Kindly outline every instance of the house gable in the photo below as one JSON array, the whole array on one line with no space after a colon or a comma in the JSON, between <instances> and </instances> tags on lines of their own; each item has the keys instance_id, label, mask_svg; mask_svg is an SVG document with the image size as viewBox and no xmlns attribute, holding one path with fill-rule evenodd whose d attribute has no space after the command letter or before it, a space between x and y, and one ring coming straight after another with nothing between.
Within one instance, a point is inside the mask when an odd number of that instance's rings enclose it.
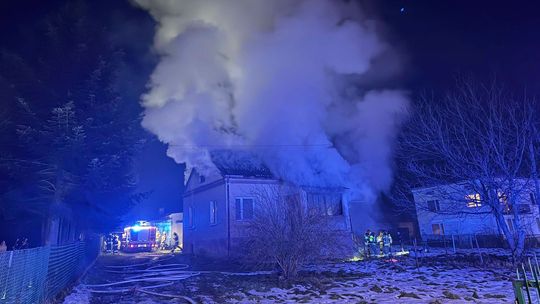
<instances>
[{"instance_id":1,"label":"house gable","mask_svg":"<svg viewBox=\"0 0 540 304\"><path fill-rule=\"evenodd\" d=\"M197 191L198 189L210 187L217 182L222 180L223 178L222 174L216 173L208 175L204 175L200 173L195 169L192 169L188 179L186 183L185 189L184 196L190 195L193 191Z\"/></svg>"}]
</instances>

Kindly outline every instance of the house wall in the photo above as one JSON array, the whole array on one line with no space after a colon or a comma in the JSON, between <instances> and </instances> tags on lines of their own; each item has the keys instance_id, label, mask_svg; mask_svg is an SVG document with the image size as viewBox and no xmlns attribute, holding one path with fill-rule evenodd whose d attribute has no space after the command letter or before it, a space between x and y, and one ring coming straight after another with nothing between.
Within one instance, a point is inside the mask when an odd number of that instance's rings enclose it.
<instances>
[{"instance_id":1,"label":"house wall","mask_svg":"<svg viewBox=\"0 0 540 304\"><path fill-rule=\"evenodd\" d=\"M183 233L184 249L185 253L202 254L215 257L226 257L236 255L242 251L241 244L247 233L248 220L236 220L236 208L235 199L240 198L254 198L255 208L257 203L256 197L258 192L278 187L281 183L277 180L254 178L247 178L230 176L218 179L214 178L201 179L197 172L193 171L188 180L184 197L184 206ZM344 242L352 244L352 238L350 232L350 219L348 215L348 205L343 197L343 215L331 217L331 229L342 232ZM216 201L216 224L210 224L210 201ZM303 192L303 202L307 201Z\"/></svg>"},{"instance_id":2,"label":"house wall","mask_svg":"<svg viewBox=\"0 0 540 304\"><path fill-rule=\"evenodd\" d=\"M255 207L257 204L256 198L258 192L266 190L275 189L280 186L280 182L276 180L249 178L227 178L230 211L229 215L230 223L231 253L233 255L242 251L241 244L242 239L246 236L247 227L249 222L236 219L236 206L235 202L236 198L251 198L255 199ZM339 236L338 239L343 248L352 248L352 240L350 220L346 198L342 194L342 203L343 215L333 216L329 216L329 228L337 232ZM302 200L305 205L307 201L305 191L301 191ZM349 254L345 252L349 249L344 249L344 254ZM292 188L293 191L297 188Z\"/></svg>"},{"instance_id":3,"label":"house wall","mask_svg":"<svg viewBox=\"0 0 540 304\"><path fill-rule=\"evenodd\" d=\"M169 215L169 216L171 223L171 233L177 232L176 233L178 234L180 242L180 246L184 248L183 241L184 237L183 236L183 213L173 213Z\"/></svg>"},{"instance_id":4,"label":"house wall","mask_svg":"<svg viewBox=\"0 0 540 304\"><path fill-rule=\"evenodd\" d=\"M465 198L469 191L464 187L453 184L439 187L414 189L413 192L420 233L423 236L434 234L433 229L433 224L443 224L444 230L444 234L449 235L472 234L501 235L496 219L491 213L489 208L485 203L480 207L468 208ZM526 204L530 206L531 214L523 214L521 218L528 234L531 235L540 235L540 222L538 205L531 203L529 197L525 195L516 202L519 204ZM435 200L439 201L440 211L434 212L428 210L428 201ZM440 194L441 192L454 193L459 197L463 199L463 204L459 205L455 202L460 199L445 200L444 197L448 197L448 194ZM505 215L507 221L513 219L513 215Z\"/></svg>"},{"instance_id":5,"label":"house wall","mask_svg":"<svg viewBox=\"0 0 540 304\"><path fill-rule=\"evenodd\" d=\"M224 179L206 179L201 183L197 173L192 173L190 180L191 185L185 185L189 189L184 196L184 209L183 230L184 244L183 248L186 253L222 257L227 257L227 244L226 189ZM210 223L210 202L215 200L217 208L215 225Z\"/></svg>"},{"instance_id":6,"label":"house wall","mask_svg":"<svg viewBox=\"0 0 540 304\"><path fill-rule=\"evenodd\" d=\"M241 242L244 237L246 237L246 233L249 222L236 219L236 205L235 200L238 198L252 198L256 201L254 203L256 207L257 202L256 197L258 192L273 189L277 189L279 185L279 182L275 180L248 178L234 178L229 177L227 180L230 212L229 212L228 217L230 221L230 234L232 255L237 254L241 252Z\"/></svg>"}]
</instances>

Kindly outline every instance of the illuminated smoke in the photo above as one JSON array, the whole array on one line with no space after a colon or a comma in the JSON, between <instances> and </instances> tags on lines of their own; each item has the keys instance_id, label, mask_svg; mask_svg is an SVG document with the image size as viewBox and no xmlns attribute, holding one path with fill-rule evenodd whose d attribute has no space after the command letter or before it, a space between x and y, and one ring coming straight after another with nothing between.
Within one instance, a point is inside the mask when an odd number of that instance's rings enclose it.
<instances>
[{"instance_id":1,"label":"illuminated smoke","mask_svg":"<svg viewBox=\"0 0 540 304\"><path fill-rule=\"evenodd\" d=\"M141 97L145 108L143 125L168 145L168 156L204 172L214 171L208 152L220 148L247 149L260 157L276 176L296 184L316 186L346 186L360 191L353 195L371 200L373 194L389 187L392 179L391 154L394 135L406 110L407 97L399 91L363 88L355 79L369 76L374 70L373 62L388 52L388 47L377 35L375 23L364 16L357 6L336 0L185 0L181 1L155 0L134 0L136 4L150 12L158 25L155 38L155 48L161 59L150 79L148 93Z\"/></svg>"}]
</instances>

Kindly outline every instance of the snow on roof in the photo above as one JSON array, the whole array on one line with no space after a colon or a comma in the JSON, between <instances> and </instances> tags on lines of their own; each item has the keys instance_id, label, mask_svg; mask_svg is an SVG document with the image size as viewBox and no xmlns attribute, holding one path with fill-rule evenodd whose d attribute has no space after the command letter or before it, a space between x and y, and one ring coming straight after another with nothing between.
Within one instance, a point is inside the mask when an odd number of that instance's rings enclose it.
<instances>
[{"instance_id":1,"label":"snow on roof","mask_svg":"<svg viewBox=\"0 0 540 304\"><path fill-rule=\"evenodd\" d=\"M274 176L261 159L251 152L238 150L215 150L210 152L210 154L212 161L221 174L226 175L236 175L246 177L253 177L274 178Z\"/></svg>"}]
</instances>

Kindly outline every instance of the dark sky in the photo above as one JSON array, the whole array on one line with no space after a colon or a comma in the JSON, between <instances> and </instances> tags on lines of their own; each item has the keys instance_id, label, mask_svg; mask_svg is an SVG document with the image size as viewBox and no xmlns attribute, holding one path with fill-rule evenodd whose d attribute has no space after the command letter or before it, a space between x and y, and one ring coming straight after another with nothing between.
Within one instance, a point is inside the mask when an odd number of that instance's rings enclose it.
<instances>
[{"instance_id":1,"label":"dark sky","mask_svg":"<svg viewBox=\"0 0 540 304\"><path fill-rule=\"evenodd\" d=\"M387 26L390 41L404 52L406 60L404 74L406 87L415 90L443 90L452 85L456 75L463 74L487 81L495 77L513 90L526 90L537 95L540 91L540 3L536 1L436 1L377 1L378 6L373 7Z\"/></svg>"},{"instance_id":2,"label":"dark sky","mask_svg":"<svg viewBox=\"0 0 540 304\"><path fill-rule=\"evenodd\" d=\"M525 88L531 94L540 94L540 4L535 1L520 2L486 1L435 1L431 0L413 1L377 1L364 2L367 12L382 21L385 39L393 45L402 58L403 68L399 82L401 86L415 93L422 91L441 91L451 87L456 76L460 74L471 75L481 80L490 80L495 76L512 90L521 91ZM104 24L115 41L126 50L128 65L125 72L125 87L127 96L137 102L156 60L151 48L154 24L147 13L131 6L126 0L88 0L94 11L95 22ZM136 160L136 169L139 175L140 191L151 191L149 199L133 210L130 219L156 217L158 208L165 208L166 212L180 211L183 176L183 167L176 164L165 155L165 147L156 140L151 140ZM37 25L36 20L54 12L66 0L0 0L0 48L17 48L21 28L29 29Z\"/></svg>"}]
</instances>

